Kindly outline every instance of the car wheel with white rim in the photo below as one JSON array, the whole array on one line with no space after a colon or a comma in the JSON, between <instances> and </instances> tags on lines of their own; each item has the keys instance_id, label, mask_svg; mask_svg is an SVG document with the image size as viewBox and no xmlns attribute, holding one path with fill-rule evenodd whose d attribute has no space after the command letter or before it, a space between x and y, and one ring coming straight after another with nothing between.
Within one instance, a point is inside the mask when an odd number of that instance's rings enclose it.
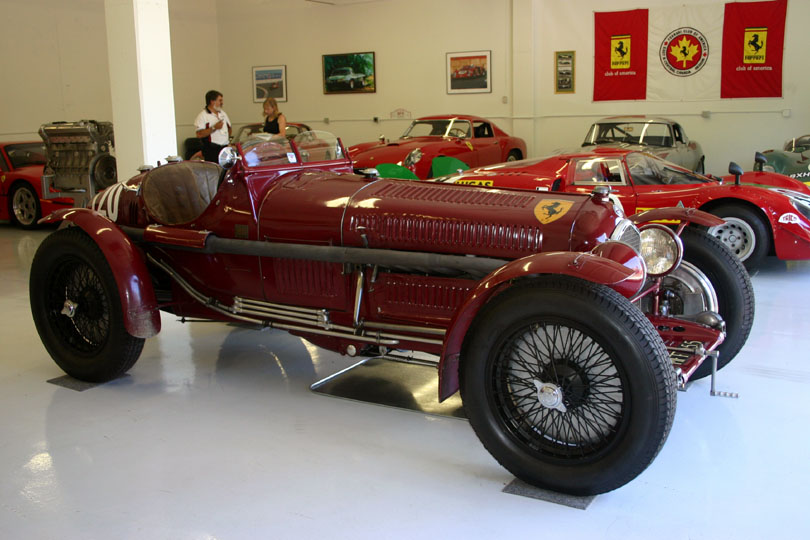
<instances>
[{"instance_id":1,"label":"car wheel with white rim","mask_svg":"<svg viewBox=\"0 0 810 540\"><path fill-rule=\"evenodd\" d=\"M710 235L718 239L732 251L744 264L750 270L757 267L769 253L771 240L769 231L763 219L754 210L738 205L723 205L709 211L713 214L725 220L726 223L708 229Z\"/></svg>"}]
</instances>

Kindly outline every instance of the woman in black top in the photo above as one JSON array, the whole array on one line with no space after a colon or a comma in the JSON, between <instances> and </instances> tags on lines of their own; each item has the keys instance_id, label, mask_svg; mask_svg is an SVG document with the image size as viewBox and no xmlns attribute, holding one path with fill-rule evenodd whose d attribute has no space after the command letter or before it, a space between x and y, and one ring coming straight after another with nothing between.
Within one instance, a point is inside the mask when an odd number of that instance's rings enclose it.
<instances>
[{"instance_id":1,"label":"woman in black top","mask_svg":"<svg viewBox=\"0 0 810 540\"><path fill-rule=\"evenodd\" d=\"M276 100L272 97L267 97L263 103L263 109L265 116L263 131L267 133L285 135L286 129L286 119L284 115L279 112Z\"/></svg>"}]
</instances>

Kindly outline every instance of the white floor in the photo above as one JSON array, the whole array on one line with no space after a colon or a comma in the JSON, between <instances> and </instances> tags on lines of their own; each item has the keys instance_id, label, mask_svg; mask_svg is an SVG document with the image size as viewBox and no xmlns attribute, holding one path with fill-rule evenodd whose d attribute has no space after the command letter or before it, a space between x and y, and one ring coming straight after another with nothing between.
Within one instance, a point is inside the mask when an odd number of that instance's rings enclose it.
<instances>
[{"instance_id":1,"label":"white floor","mask_svg":"<svg viewBox=\"0 0 810 540\"><path fill-rule=\"evenodd\" d=\"M165 315L161 335L147 342L143 355L127 377L80 392L45 382L64 375L48 356L35 331L28 305L28 272L35 248L50 231L23 232L0 223L0 539L240 539L335 538L358 539L409 538L658 538L709 539L810 538L807 495L810 484L810 264L773 261L752 277L757 296L756 324L746 347L720 377L718 389L740 392L740 400L709 397L709 381L700 381L679 396L679 407L669 440L653 464L632 483L595 499L585 511L501 492L513 478L488 455L464 420L433 416L333 398L311 392L308 385L353 363L278 331L255 332L222 324L182 324Z\"/></svg>"}]
</instances>

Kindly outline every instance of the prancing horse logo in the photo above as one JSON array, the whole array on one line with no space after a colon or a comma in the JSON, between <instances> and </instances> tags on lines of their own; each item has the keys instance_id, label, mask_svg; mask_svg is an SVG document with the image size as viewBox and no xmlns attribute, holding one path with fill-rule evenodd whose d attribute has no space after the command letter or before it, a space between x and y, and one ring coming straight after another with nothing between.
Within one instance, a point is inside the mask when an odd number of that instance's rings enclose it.
<instances>
[{"instance_id":1,"label":"prancing horse logo","mask_svg":"<svg viewBox=\"0 0 810 540\"><path fill-rule=\"evenodd\" d=\"M569 211L573 204L573 201L565 200L560 200L549 199L541 201L535 208L534 213L537 219L543 224L548 224L562 217Z\"/></svg>"}]
</instances>

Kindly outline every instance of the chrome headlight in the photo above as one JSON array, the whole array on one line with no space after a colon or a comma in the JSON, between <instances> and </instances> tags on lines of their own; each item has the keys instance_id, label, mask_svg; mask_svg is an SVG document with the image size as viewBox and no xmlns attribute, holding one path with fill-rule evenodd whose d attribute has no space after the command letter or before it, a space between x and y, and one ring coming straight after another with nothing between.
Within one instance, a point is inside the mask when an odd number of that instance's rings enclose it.
<instances>
[{"instance_id":1,"label":"chrome headlight","mask_svg":"<svg viewBox=\"0 0 810 540\"><path fill-rule=\"evenodd\" d=\"M406 167L410 167L416 164L422 158L423 154L420 148L416 148L409 153L403 161L403 165Z\"/></svg>"},{"instance_id":2,"label":"chrome headlight","mask_svg":"<svg viewBox=\"0 0 810 540\"><path fill-rule=\"evenodd\" d=\"M680 264L683 254L683 248L681 240L671 229L659 224L650 224L641 228L640 233L641 248L640 253L647 266L648 274L652 277L659 277L672 271Z\"/></svg>"},{"instance_id":3,"label":"chrome headlight","mask_svg":"<svg viewBox=\"0 0 810 540\"><path fill-rule=\"evenodd\" d=\"M640 232L633 222L628 219L620 219L613 232L610 236L610 240L619 241L629 245L638 252L640 252Z\"/></svg>"}]
</instances>

